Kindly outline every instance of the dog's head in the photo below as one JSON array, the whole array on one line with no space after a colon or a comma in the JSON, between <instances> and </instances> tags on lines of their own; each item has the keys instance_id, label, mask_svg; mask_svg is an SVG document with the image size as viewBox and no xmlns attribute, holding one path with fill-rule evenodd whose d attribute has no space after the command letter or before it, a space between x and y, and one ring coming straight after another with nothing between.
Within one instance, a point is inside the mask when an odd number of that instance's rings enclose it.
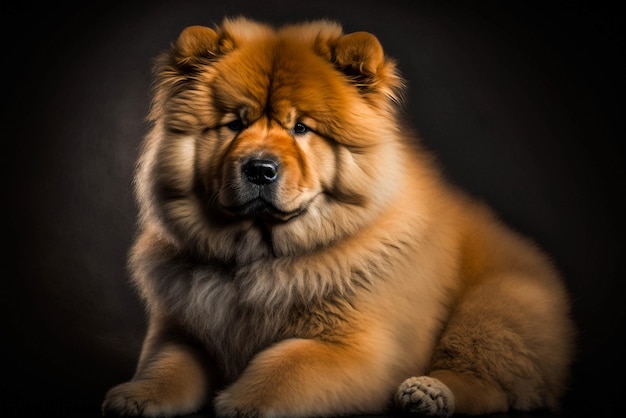
<instances>
[{"instance_id":1,"label":"dog's head","mask_svg":"<svg viewBox=\"0 0 626 418\"><path fill-rule=\"evenodd\" d=\"M225 20L219 28L193 26L184 30L174 45L157 60L153 105L150 116L154 125L146 141L137 176L137 188L144 223L158 222L179 244L213 257L251 259L256 257L292 255L324 246L350 234L374 217L398 187L397 138L401 136L396 114L402 83L393 62L385 57L380 43L372 34L361 32L344 35L340 26L327 20L287 26L277 29L242 18Z\"/></svg>"}]
</instances>

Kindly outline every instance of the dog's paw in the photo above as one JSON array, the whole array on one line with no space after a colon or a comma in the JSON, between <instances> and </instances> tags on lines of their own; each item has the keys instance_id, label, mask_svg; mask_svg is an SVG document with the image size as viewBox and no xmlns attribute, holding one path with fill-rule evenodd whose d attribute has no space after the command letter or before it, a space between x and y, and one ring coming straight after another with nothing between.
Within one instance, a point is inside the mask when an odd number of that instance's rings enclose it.
<instances>
[{"instance_id":1,"label":"dog's paw","mask_svg":"<svg viewBox=\"0 0 626 418\"><path fill-rule=\"evenodd\" d=\"M447 386L437 379L426 376L412 377L404 381L399 387L395 395L395 401L396 407L405 412L424 416L439 417L450 417L454 411L454 398L452 393Z\"/></svg>"},{"instance_id":2,"label":"dog's paw","mask_svg":"<svg viewBox=\"0 0 626 418\"><path fill-rule=\"evenodd\" d=\"M106 416L133 416L156 417L169 417L191 413L198 409L198 403L189 400L182 397L177 398L170 395L167 391L161 390L160 386L152 384L147 381L130 381L114 387L107 392L105 399L102 405L102 414Z\"/></svg>"},{"instance_id":3,"label":"dog's paw","mask_svg":"<svg viewBox=\"0 0 626 418\"><path fill-rule=\"evenodd\" d=\"M151 398L148 390L135 382L127 382L114 387L107 392L105 399L102 405L102 411L103 415L137 416L144 415L146 411L155 410L157 401Z\"/></svg>"},{"instance_id":4,"label":"dog's paw","mask_svg":"<svg viewBox=\"0 0 626 418\"><path fill-rule=\"evenodd\" d=\"M251 405L245 405L244 402L236 402L234 398L230 393L226 391L216 396L214 403L214 410L217 417L222 418L261 418L265 416L258 407L255 407Z\"/></svg>"}]
</instances>

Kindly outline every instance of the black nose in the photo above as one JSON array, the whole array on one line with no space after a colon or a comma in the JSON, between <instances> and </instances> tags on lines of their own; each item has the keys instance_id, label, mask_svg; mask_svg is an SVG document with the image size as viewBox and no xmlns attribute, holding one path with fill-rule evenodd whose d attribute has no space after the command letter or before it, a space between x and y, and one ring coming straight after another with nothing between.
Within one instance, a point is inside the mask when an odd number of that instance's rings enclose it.
<instances>
[{"instance_id":1,"label":"black nose","mask_svg":"<svg viewBox=\"0 0 626 418\"><path fill-rule=\"evenodd\" d=\"M276 181L278 176L278 165L274 160L260 159L254 159L245 163L242 168L243 172L250 182L260 185L265 185L270 184Z\"/></svg>"}]
</instances>

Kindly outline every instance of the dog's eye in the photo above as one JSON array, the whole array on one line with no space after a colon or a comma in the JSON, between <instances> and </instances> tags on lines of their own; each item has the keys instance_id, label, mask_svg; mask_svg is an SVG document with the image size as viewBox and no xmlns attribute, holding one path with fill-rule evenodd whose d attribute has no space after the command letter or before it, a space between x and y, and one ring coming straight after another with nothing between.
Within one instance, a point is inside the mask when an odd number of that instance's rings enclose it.
<instances>
[{"instance_id":1,"label":"dog's eye","mask_svg":"<svg viewBox=\"0 0 626 418\"><path fill-rule=\"evenodd\" d=\"M244 126L243 122L239 119L236 119L226 124L226 127L231 130L235 132L239 132L239 131L243 130Z\"/></svg>"},{"instance_id":2,"label":"dog's eye","mask_svg":"<svg viewBox=\"0 0 626 418\"><path fill-rule=\"evenodd\" d=\"M302 135L306 133L310 130L307 126L300 122L298 122L294 125L293 132L293 133L298 135Z\"/></svg>"}]
</instances>

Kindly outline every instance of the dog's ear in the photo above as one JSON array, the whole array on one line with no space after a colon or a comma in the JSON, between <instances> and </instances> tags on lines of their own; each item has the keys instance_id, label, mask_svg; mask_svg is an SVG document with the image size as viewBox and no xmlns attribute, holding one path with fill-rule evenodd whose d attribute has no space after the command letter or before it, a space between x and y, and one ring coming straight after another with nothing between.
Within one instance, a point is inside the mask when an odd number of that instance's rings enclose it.
<instances>
[{"instance_id":1,"label":"dog's ear","mask_svg":"<svg viewBox=\"0 0 626 418\"><path fill-rule=\"evenodd\" d=\"M337 69L347 75L350 81L364 93L382 93L395 102L400 102L404 83L397 71L395 61L385 56L383 49L377 37L368 32L355 32L332 39L327 39L325 43L319 38L316 43L317 52L331 61Z\"/></svg>"},{"instance_id":2,"label":"dog's ear","mask_svg":"<svg viewBox=\"0 0 626 418\"><path fill-rule=\"evenodd\" d=\"M190 26L184 29L179 36L174 46L174 53L179 64L185 63L196 58L213 58L226 52L231 49L232 43L227 40L224 36L219 34L214 30L208 27L196 25L197 26Z\"/></svg>"},{"instance_id":3,"label":"dog's ear","mask_svg":"<svg viewBox=\"0 0 626 418\"><path fill-rule=\"evenodd\" d=\"M271 28L264 24L241 17L224 19L222 25L213 29L203 26L190 26L184 29L179 36L174 46L174 54L179 64L183 64L198 59L214 59L230 52L237 48L238 44L261 38L270 36L272 32Z\"/></svg>"},{"instance_id":4,"label":"dog's ear","mask_svg":"<svg viewBox=\"0 0 626 418\"><path fill-rule=\"evenodd\" d=\"M179 54L184 57L212 55L216 52L219 39L218 35L213 29L203 26L196 25L185 28L180 34L177 40L176 44Z\"/></svg>"},{"instance_id":5,"label":"dog's ear","mask_svg":"<svg viewBox=\"0 0 626 418\"><path fill-rule=\"evenodd\" d=\"M384 62L384 55L382 46L376 37L370 33L366 32L355 32L343 36L337 40L334 49L334 61L337 66L345 72L351 75L359 75L363 77L375 77Z\"/></svg>"}]
</instances>

